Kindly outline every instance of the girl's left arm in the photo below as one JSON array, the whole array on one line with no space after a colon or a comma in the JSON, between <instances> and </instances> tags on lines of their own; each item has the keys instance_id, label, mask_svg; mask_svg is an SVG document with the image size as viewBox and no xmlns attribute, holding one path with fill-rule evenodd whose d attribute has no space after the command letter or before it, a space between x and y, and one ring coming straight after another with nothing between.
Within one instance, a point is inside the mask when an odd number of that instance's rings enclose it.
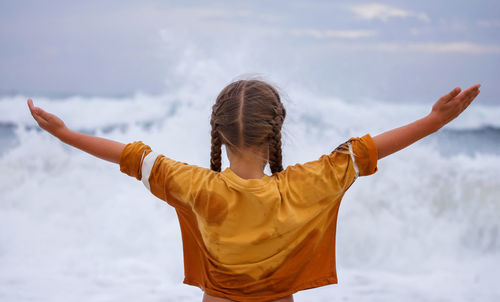
<instances>
[{"instance_id":1,"label":"girl's left arm","mask_svg":"<svg viewBox=\"0 0 500 302\"><path fill-rule=\"evenodd\" d=\"M111 140L93 136L73 131L66 127L63 121L56 116L43 110L43 109L34 106L32 100L28 98L28 106L33 117L41 128L58 138L63 142L97 157L114 163L119 163L120 156L125 146L124 144Z\"/></svg>"}]
</instances>

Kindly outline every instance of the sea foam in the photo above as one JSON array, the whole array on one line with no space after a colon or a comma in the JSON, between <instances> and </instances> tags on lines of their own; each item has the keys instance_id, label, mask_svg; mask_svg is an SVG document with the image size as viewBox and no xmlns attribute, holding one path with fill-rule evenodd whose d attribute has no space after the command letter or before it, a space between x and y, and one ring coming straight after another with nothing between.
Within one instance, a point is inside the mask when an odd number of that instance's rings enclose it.
<instances>
[{"instance_id":1,"label":"sea foam","mask_svg":"<svg viewBox=\"0 0 500 302\"><path fill-rule=\"evenodd\" d=\"M44 132L37 130L25 104L26 96L3 97L0 103L0 124L8 128L13 138L4 146L0 161L0 298L6 301L63 301L156 300L195 301L202 295L198 289L182 285L183 271L180 233L174 210L147 192L139 182L120 173L117 166L97 159L65 145ZM500 153L480 146L498 143L480 135L475 152L455 148L455 152L442 152L440 146L448 138L425 139L402 151L380 161L376 175L359 178L346 194L340 208L337 238L338 285L298 293L297 300L329 301L334 297L365 301L425 301L446 300L467 301L476 296L480 301L493 301L500 296L500 290L492 283L500 269L500 173ZM140 93L126 98L72 97L62 99L36 98L34 104L60 116L70 128L125 142L142 140L158 152L174 159L208 167L210 142L209 116L217 90L154 96ZM288 116L284 128L284 165L313 160L332 150L350 137L379 133L422 117L430 110L429 104L399 104L370 101L351 103L341 99L321 97L307 91L291 90L286 101ZM475 104L444 130L459 133L491 127L494 133L499 126L500 107L483 107Z\"/></svg>"}]
</instances>

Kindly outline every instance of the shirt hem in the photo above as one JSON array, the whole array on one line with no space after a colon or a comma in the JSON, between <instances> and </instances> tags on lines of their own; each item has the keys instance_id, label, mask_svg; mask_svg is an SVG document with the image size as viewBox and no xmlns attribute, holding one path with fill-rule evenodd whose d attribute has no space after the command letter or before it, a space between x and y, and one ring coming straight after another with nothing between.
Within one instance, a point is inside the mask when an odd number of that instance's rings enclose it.
<instances>
[{"instance_id":1,"label":"shirt hem","mask_svg":"<svg viewBox=\"0 0 500 302\"><path fill-rule=\"evenodd\" d=\"M338 283L337 277L333 276L324 277L303 283L285 292L277 293L272 295L262 296L241 296L224 293L219 291L208 288L204 288L200 283L186 278L183 282L185 284L198 287L208 294L212 296L229 299L236 301L271 301L286 297L300 291Z\"/></svg>"}]
</instances>

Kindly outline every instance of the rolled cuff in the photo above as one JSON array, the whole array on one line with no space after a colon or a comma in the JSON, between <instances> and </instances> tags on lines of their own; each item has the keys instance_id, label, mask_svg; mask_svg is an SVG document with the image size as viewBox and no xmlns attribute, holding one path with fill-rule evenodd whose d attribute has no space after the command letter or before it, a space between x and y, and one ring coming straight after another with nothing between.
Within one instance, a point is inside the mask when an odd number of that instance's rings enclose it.
<instances>
[{"instance_id":1,"label":"rolled cuff","mask_svg":"<svg viewBox=\"0 0 500 302\"><path fill-rule=\"evenodd\" d=\"M359 175L361 176L365 176L373 174L378 170L377 166L378 158L378 150L376 145L372 137L368 133L359 139L360 145L358 146L360 150L358 151L356 147L353 153L358 154L363 156L358 159Z\"/></svg>"},{"instance_id":2,"label":"rolled cuff","mask_svg":"<svg viewBox=\"0 0 500 302\"><path fill-rule=\"evenodd\" d=\"M142 177L141 172L142 162L147 155L152 151L150 147L142 143L142 141L139 141L127 144L121 153L119 162L120 166L120 171L130 176L134 177L138 180L141 180Z\"/></svg>"}]
</instances>

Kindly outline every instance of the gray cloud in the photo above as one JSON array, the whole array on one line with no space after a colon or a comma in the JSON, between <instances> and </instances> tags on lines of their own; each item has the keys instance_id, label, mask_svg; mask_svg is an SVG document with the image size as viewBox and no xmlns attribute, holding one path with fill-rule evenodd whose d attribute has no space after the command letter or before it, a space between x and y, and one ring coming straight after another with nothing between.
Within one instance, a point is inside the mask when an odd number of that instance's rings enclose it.
<instances>
[{"instance_id":1,"label":"gray cloud","mask_svg":"<svg viewBox=\"0 0 500 302\"><path fill-rule=\"evenodd\" d=\"M3 2L0 7L0 93L19 92L25 93L60 94L120 95L143 91L158 94L194 76L200 82L212 74L228 77L247 72L263 72L274 78L301 84L343 97L354 98L369 96L385 99L397 99L411 91L416 99L429 99L444 86L481 81L485 84L481 97L495 101L500 89L497 71L500 67L500 28L496 26L494 11L500 8L497 2L484 0L473 6L448 1L438 3L428 0L417 2L388 2L370 7L364 2L340 1L311 3L306 1L247 2L217 1L208 2L119 1L53 2L21 1ZM425 91L411 86L432 87ZM351 7L364 8L356 14ZM407 78L418 77L418 82Z\"/></svg>"},{"instance_id":2,"label":"gray cloud","mask_svg":"<svg viewBox=\"0 0 500 302\"><path fill-rule=\"evenodd\" d=\"M378 3L365 3L363 4L358 4L352 5L348 8L360 18L369 20L374 19L378 19L385 22L393 18L415 18L421 21L426 22L430 22L430 18L426 13L420 12L416 12L399 8L399 7Z\"/></svg>"}]
</instances>

